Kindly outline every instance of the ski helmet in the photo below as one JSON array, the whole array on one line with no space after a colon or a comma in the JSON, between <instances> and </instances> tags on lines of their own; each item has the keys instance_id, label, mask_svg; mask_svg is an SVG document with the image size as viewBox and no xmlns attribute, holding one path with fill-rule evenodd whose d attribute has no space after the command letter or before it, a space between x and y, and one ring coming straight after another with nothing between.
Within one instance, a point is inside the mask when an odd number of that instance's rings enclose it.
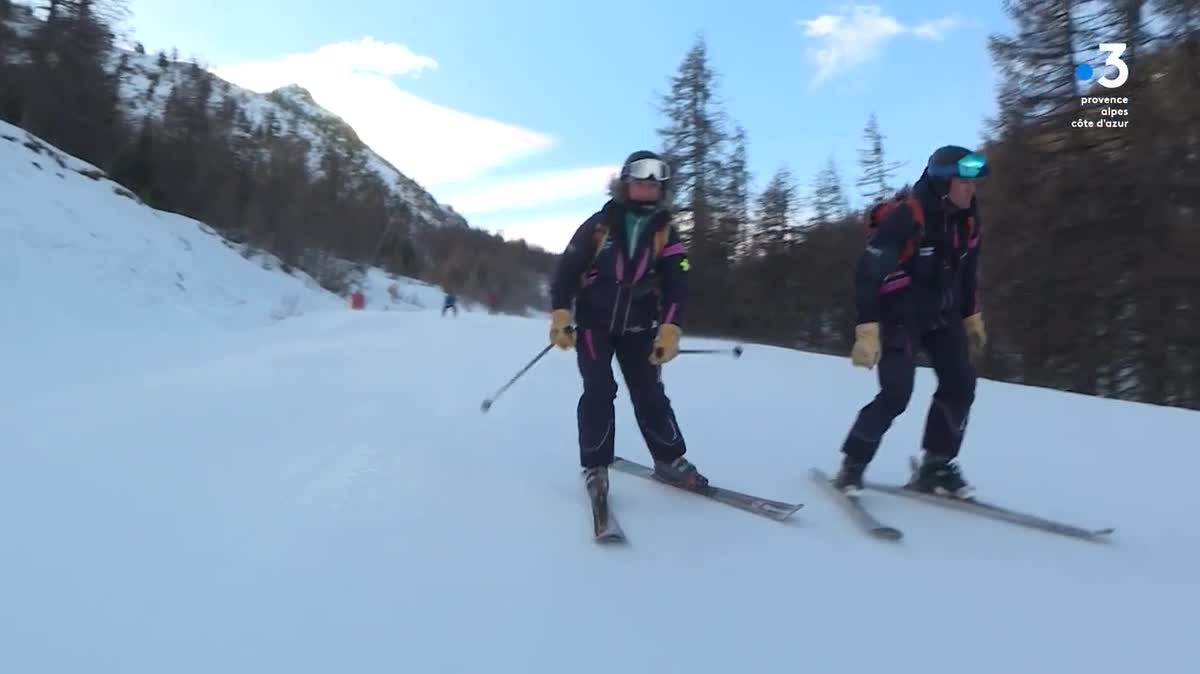
<instances>
[{"instance_id":1,"label":"ski helmet","mask_svg":"<svg viewBox=\"0 0 1200 674\"><path fill-rule=\"evenodd\" d=\"M949 191L949 179L955 177L966 179L982 178L988 175L989 166L984 156L961 146L947 145L939 148L933 152L928 161L926 171L937 194L942 197Z\"/></svg>"}]
</instances>

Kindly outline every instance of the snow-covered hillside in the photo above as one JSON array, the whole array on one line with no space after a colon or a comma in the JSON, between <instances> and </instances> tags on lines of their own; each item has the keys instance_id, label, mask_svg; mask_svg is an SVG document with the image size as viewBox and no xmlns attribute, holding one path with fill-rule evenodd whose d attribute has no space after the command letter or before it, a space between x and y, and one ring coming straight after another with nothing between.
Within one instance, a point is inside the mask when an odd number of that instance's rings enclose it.
<instances>
[{"instance_id":1,"label":"snow-covered hillside","mask_svg":"<svg viewBox=\"0 0 1200 674\"><path fill-rule=\"evenodd\" d=\"M82 337L98 340L97 331L117 337L134 328L165 334L177 330L264 325L318 309L345 311L348 299L332 295L301 271L284 272L274 256L231 243L197 220L149 208L93 166L63 152L19 128L0 121L0 289L8 340L21 340L30 348L61 348L61 341L76 345ZM354 287L367 297L367 310L440 307L443 291L413 279L397 278L371 268Z\"/></svg>"},{"instance_id":2,"label":"snow-covered hillside","mask_svg":"<svg viewBox=\"0 0 1200 674\"><path fill-rule=\"evenodd\" d=\"M4 261L0 266L0 285L4 286L5 314L15 320L11 329L49 335L59 330L77 340L80 330L127 330L149 322L151 327L204 324L260 324L317 308L343 307L344 302L301 273L286 274L278 269L278 260L234 245L197 220L148 208L93 166L64 153L18 127L0 121L0 240Z\"/></svg>"},{"instance_id":3,"label":"snow-covered hillside","mask_svg":"<svg viewBox=\"0 0 1200 674\"><path fill-rule=\"evenodd\" d=\"M195 222L142 207L79 163L6 126L0 128L0 290L6 322L0 395L5 449L0 467L0 661L6 674L146 673L519 672L530 674L641 672L975 672L1196 672L1193 610L1200 598L1195 444L1200 414L981 381L963 464L985 498L1080 524L1118 529L1109 544L1082 542L883 495L868 496L874 512L907 534L900 544L869 539L806 477L810 465L833 469L847 425L875 389L874 375L852 368L845 359L749 345L742 358L686 354L666 367L665 377L694 461L719 484L806 505L789 524L776 523L630 476L613 475L612 500L631 543L622 549L594 545L577 465L575 415L579 385L572 354L552 351L481 415L480 404L545 345L546 321L475 313L441 317L439 289L411 284L400 290L405 311L349 311L344 300L243 255ZM935 382L922 370L910 411L895 425L870 475L879 481L901 480ZM623 391L617 399L619 453L645 461L646 453ZM370 309L390 280L367 275ZM716 345L685 337L685 347Z\"/></svg>"}]
</instances>

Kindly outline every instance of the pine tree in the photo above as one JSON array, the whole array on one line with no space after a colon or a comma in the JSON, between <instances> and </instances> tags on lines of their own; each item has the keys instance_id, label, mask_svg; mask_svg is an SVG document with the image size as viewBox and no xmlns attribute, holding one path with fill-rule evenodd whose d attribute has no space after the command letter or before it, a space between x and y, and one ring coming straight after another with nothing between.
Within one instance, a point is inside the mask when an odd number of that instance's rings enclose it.
<instances>
[{"instance_id":1,"label":"pine tree","mask_svg":"<svg viewBox=\"0 0 1200 674\"><path fill-rule=\"evenodd\" d=\"M1005 222L1006 228L990 227L988 253L983 264L987 297L995 298L995 326L1038 325L1038 330L1019 336L1021 360L1038 365L1024 369L1037 382L1077 391L1095 391L1119 371L1118 344L1112 321L1120 314L1121 273L1112 273L1098 279L1088 269L1121 270L1123 252L1129 249L1125 220L1108 217L1121 208L1115 204L1105 210L1078 206L1106 202L1127 178L1120 159L1098 148L1108 143L1103 134L1072 126L1074 119L1095 115L1080 104L1074 64L1089 23L1095 21L1095 5L1069 0L1011 0L1005 7L1017 26L1016 35L991 38L991 52L1003 71L1015 78L1002 92L1002 118L1021 129L1007 129L1019 142L1001 154L1002 163L993 165L999 177L997 186L985 185L983 222ZM1005 358L1005 327L997 327L992 351ZM1053 289L1054 303L1019 301ZM992 198L990 190L1006 186L1007 199ZM1069 244L1071 256L1060 253Z\"/></svg>"},{"instance_id":2,"label":"pine tree","mask_svg":"<svg viewBox=\"0 0 1200 674\"><path fill-rule=\"evenodd\" d=\"M663 151L672 164L674 197L679 206L690 209L696 231L691 234L698 247L710 235L713 222L712 205L718 186L715 179L722 173L722 151L728 138L725 128L725 118L716 96L717 76L709 63L706 41L699 35L670 81L670 92L662 97L660 111L667 117L667 125L657 130L663 144Z\"/></svg>"},{"instance_id":3,"label":"pine tree","mask_svg":"<svg viewBox=\"0 0 1200 674\"><path fill-rule=\"evenodd\" d=\"M754 228L754 241L756 251L761 255L770 255L784 252L796 238L793 219L797 205L797 189L790 170L787 166L781 166L776 171L758 198Z\"/></svg>"},{"instance_id":4,"label":"pine tree","mask_svg":"<svg viewBox=\"0 0 1200 674\"><path fill-rule=\"evenodd\" d=\"M732 261L737 262L746 256L752 241L752 235L749 223L750 183L752 178L748 165L747 135L744 128L737 124L729 144L729 153L719 179L720 189L718 201L718 227L714 237L716 247L729 252Z\"/></svg>"},{"instance_id":5,"label":"pine tree","mask_svg":"<svg viewBox=\"0 0 1200 674\"><path fill-rule=\"evenodd\" d=\"M38 24L28 41L28 63L23 96L20 125L74 155L105 168L128 133L117 105L118 91L116 78L105 70L112 52L113 34L104 17L110 8L122 5L118 0L50 0L45 8L47 18Z\"/></svg>"},{"instance_id":6,"label":"pine tree","mask_svg":"<svg viewBox=\"0 0 1200 674\"><path fill-rule=\"evenodd\" d=\"M728 277L734 252L733 242L722 231L730 228L722 223L722 206L729 206L726 150L729 137L725 129L726 121L716 96L717 75L709 63L706 42L700 35L685 56L671 82L670 92L662 98L660 110L666 117L666 125L658 129L665 155L671 163L676 204L687 210L688 228L683 231L692 263L689 273L695 324L712 326L728 298Z\"/></svg>"},{"instance_id":7,"label":"pine tree","mask_svg":"<svg viewBox=\"0 0 1200 674\"><path fill-rule=\"evenodd\" d=\"M864 130L865 147L859 149L858 165L863 171L855 186L865 188L860 193L869 203L887 198L894 192L893 179L898 168L902 166L903 162L889 162L885 159L883 142L885 138L879 128L876 114L872 111Z\"/></svg>"},{"instance_id":8,"label":"pine tree","mask_svg":"<svg viewBox=\"0 0 1200 674\"><path fill-rule=\"evenodd\" d=\"M813 214L810 221L814 224L822 225L832 223L847 217L850 211L849 203L842 185L842 180L835 160L831 155L827 160L826 164L818 173L814 182L813 194L811 199Z\"/></svg>"}]
</instances>

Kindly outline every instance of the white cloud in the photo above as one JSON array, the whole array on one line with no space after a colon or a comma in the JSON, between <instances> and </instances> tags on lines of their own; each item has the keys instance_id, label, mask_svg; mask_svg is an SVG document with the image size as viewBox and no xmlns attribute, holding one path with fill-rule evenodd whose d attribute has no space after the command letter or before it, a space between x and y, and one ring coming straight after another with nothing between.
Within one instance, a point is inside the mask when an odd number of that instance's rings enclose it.
<instances>
[{"instance_id":1,"label":"white cloud","mask_svg":"<svg viewBox=\"0 0 1200 674\"><path fill-rule=\"evenodd\" d=\"M923 22L915 26L911 29L912 33L923 38L937 40L941 40L945 33L946 33L962 24L958 17L945 17L935 20Z\"/></svg>"},{"instance_id":2,"label":"white cloud","mask_svg":"<svg viewBox=\"0 0 1200 674\"><path fill-rule=\"evenodd\" d=\"M597 204L595 209L567 210L521 216L509 215L498 217L484 217L472 218L471 224L502 235L507 240L523 239L532 246L538 246L552 253L561 253L579 226L602 205Z\"/></svg>"},{"instance_id":3,"label":"white cloud","mask_svg":"<svg viewBox=\"0 0 1200 674\"><path fill-rule=\"evenodd\" d=\"M437 68L437 62L432 57L417 55L404 45L379 41L367 37L355 42L344 42L325 45L312 52L288 55L265 61L244 63L228 67L228 71L239 76L241 86L258 90L268 90L294 81L289 76L297 75L327 77L359 71L386 76L418 75L424 70Z\"/></svg>"},{"instance_id":4,"label":"white cloud","mask_svg":"<svg viewBox=\"0 0 1200 674\"><path fill-rule=\"evenodd\" d=\"M948 17L922 22L913 26L906 26L895 18L887 15L877 5L857 5L836 14L825 14L812 19L804 19L796 22L804 28L805 35L816 40L821 46L808 49L808 55L817 67L812 84L820 84L835 75L852 69L878 56L884 43L905 33L924 39L940 39L945 32L960 24L958 17Z\"/></svg>"},{"instance_id":5,"label":"white cloud","mask_svg":"<svg viewBox=\"0 0 1200 674\"><path fill-rule=\"evenodd\" d=\"M499 211L550 205L592 196L602 200L607 197L608 180L620 170L618 164L548 172L489 182L482 186L472 187L457 193L451 191L442 198L464 215L493 213Z\"/></svg>"},{"instance_id":6,"label":"white cloud","mask_svg":"<svg viewBox=\"0 0 1200 674\"><path fill-rule=\"evenodd\" d=\"M429 188L441 182L476 179L490 170L551 147L556 140L542 133L437 105L400 88L391 78L404 75L415 76L437 67L435 59L415 54L407 46L367 39L327 45L312 52L288 55L263 61L231 64L213 68L214 74L249 89L263 93L294 82L311 92L315 101L349 123L364 142L404 173Z\"/></svg>"}]
</instances>

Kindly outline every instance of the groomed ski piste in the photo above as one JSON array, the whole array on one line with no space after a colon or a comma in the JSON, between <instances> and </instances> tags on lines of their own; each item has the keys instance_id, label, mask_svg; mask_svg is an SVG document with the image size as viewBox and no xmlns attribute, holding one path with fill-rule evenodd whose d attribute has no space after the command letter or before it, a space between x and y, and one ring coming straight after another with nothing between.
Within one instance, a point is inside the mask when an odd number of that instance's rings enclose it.
<instances>
[{"instance_id":1,"label":"groomed ski piste","mask_svg":"<svg viewBox=\"0 0 1200 674\"><path fill-rule=\"evenodd\" d=\"M411 285L425 306L386 312L387 294L371 288L366 311L229 247L192 220L152 211L93 179L25 146L25 132L3 125L0 142L0 297L5 318L0 396L4 432L0 475L0 667L6 674L473 673L755 672L1195 673L1200 665L1194 644L1200 563L1199 414L985 381L980 384L962 465L983 499L1081 526L1116 528L1106 542L1082 541L874 492L863 495L874 516L904 532L900 542L869 538L808 475L812 466L835 471L838 447L856 411L875 393L875 377L838 358L746 344L742 357L688 354L668 365L664 376L695 462L718 485L805 506L782 523L631 475L612 472L611 503L629 542L597 545L577 462L575 407L580 388L572 353L550 352L481 414L480 404L546 345L547 321L467 311L442 319L439 289ZM922 369L909 411L899 419L867 476L883 483L905 479L934 382ZM619 454L649 463L622 386L617 403ZM685 348L732 347L684 335Z\"/></svg>"}]
</instances>

